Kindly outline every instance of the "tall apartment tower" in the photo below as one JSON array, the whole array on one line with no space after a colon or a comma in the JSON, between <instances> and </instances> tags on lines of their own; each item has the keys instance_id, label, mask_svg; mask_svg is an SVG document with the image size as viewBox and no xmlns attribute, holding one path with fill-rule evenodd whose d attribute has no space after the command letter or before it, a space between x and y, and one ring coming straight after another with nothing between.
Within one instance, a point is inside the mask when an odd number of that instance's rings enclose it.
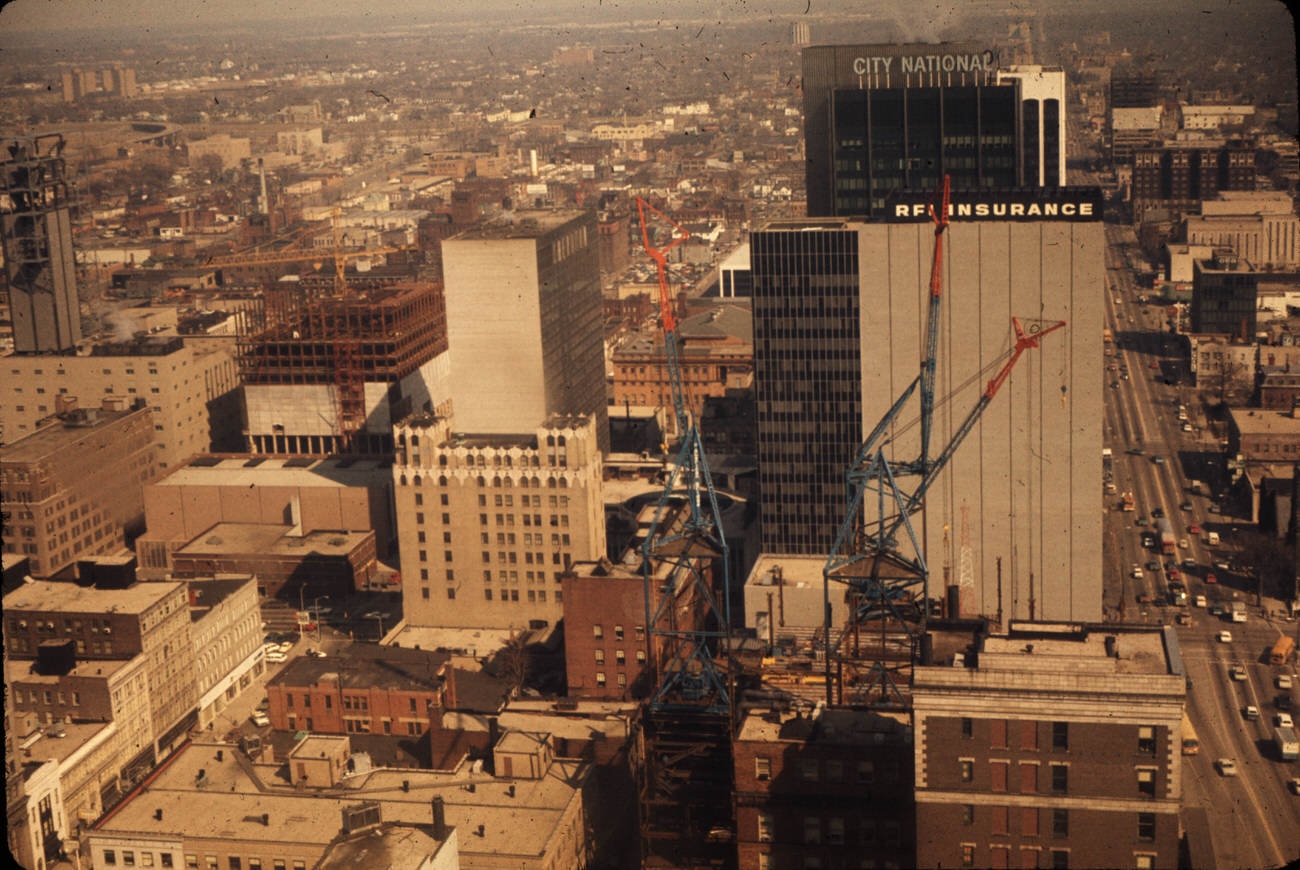
<instances>
[{"instance_id":1,"label":"tall apartment tower","mask_svg":"<svg viewBox=\"0 0 1300 870\"><path fill-rule=\"evenodd\" d=\"M946 255L932 450L948 442L977 398L989 365L1003 361L1012 341L1011 319L1069 322L1020 363L927 496L924 537L928 565L961 565L965 545L954 532L967 517L975 580L963 593L963 611L1017 618L1101 620L1101 309L1095 295L1104 278L1100 191L1088 187L1034 190L954 192ZM930 193L895 195L890 220L870 223L841 219L775 221L751 234L761 543L763 553L810 555L828 554L846 509L845 472L858 446L920 370L933 234L925 209ZM915 458L920 427L904 431L900 420L893 459ZM941 593L936 577L930 594Z\"/></svg>"},{"instance_id":2,"label":"tall apartment tower","mask_svg":"<svg viewBox=\"0 0 1300 870\"><path fill-rule=\"evenodd\" d=\"M997 72L998 84L1019 83L1021 134L1019 138L1024 182L1027 186L1060 187L1066 184L1065 74L1062 68L1031 65L1013 65Z\"/></svg>"},{"instance_id":3,"label":"tall apartment tower","mask_svg":"<svg viewBox=\"0 0 1300 870\"><path fill-rule=\"evenodd\" d=\"M521 210L443 241L443 251L448 339L451 350L451 395L457 430L469 433L506 434L528 433L553 414L588 415L596 421L598 447L603 454L609 451L608 417L605 389L597 217L590 209Z\"/></svg>"},{"instance_id":4,"label":"tall apartment tower","mask_svg":"<svg viewBox=\"0 0 1300 870\"><path fill-rule=\"evenodd\" d=\"M1022 183L1018 145L1020 127L1018 81L999 86L994 53L970 42L902 45L831 45L806 48L802 55L806 156L807 213L811 217L882 214L889 192L901 188L936 189L945 173L951 176L953 187L1014 187Z\"/></svg>"},{"instance_id":5,"label":"tall apartment tower","mask_svg":"<svg viewBox=\"0 0 1300 870\"><path fill-rule=\"evenodd\" d=\"M63 139L58 133L8 142L7 154L0 156L0 223L14 337L14 350L18 353L55 353L72 351L82 336L67 185L64 180Z\"/></svg>"}]
</instances>

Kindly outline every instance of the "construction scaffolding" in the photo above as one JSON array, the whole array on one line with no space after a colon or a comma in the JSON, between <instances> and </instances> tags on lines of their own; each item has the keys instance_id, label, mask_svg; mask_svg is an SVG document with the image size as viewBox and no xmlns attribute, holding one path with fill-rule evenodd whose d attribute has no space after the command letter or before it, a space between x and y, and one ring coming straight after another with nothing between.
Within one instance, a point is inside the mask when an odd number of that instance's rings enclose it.
<instances>
[{"instance_id":1,"label":"construction scaffolding","mask_svg":"<svg viewBox=\"0 0 1300 870\"><path fill-rule=\"evenodd\" d=\"M366 421L365 383L395 384L447 349L444 296L440 284L408 282L364 293L341 296L323 296L297 286L270 288L254 304L239 312L237 322L237 351L241 380L246 385L316 384L332 386L338 422L337 433L346 447ZM402 408L393 408L392 414L404 414Z\"/></svg>"}]
</instances>

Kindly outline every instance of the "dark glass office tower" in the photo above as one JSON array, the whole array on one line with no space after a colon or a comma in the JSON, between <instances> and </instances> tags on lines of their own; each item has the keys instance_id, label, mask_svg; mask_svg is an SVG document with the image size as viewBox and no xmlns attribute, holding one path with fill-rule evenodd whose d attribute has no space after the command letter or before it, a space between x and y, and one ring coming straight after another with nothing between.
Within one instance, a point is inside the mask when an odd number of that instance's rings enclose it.
<instances>
[{"instance_id":1,"label":"dark glass office tower","mask_svg":"<svg viewBox=\"0 0 1300 870\"><path fill-rule=\"evenodd\" d=\"M757 431L762 551L770 553L823 554L829 551L844 512L845 494L844 474L862 438L861 350L860 340L858 232L831 221L819 228L804 220L787 228L779 221L751 234L757 411Z\"/></svg>"},{"instance_id":2,"label":"dark glass office tower","mask_svg":"<svg viewBox=\"0 0 1300 870\"><path fill-rule=\"evenodd\" d=\"M890 192L901 188L934 189L945 173L951 176L954 188L1016 187L1021 185L1019 81L997 84L996 60L991 52L968 42L913 45L846 45L810 47L803 52L803 72L808 216L881 215Z\"/></svg>"}]
</instances>

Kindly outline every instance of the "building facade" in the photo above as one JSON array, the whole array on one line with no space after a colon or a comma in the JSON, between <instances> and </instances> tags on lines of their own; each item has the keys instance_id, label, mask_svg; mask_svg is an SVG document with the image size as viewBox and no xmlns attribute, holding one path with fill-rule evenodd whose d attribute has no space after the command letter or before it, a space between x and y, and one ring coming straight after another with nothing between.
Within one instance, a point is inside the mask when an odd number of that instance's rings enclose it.
<instances>
[{"instance_id":1,"label":"building facade","mask_svg":"<svg viewBox=\"0 0 1300 870\"><path fill-rule=\"evenodd\" d=\"M6 517L3 530L4 551L28 556L33 577L49 577L66 570L79 559L95 554L116 552L125 546L124 529L138 525L143 518L143 488L157 476L157 453L151 412L145 407L130 410L84 409L64 413L30 435L0 449L0 498Z\"/></svg>"},{"instance_id":2,"label":"building facade","mask_svg":"<svg viewBox=\"0 0 1300 870\"><path fill-rule=\"evenodd\" d=\"M1220 191L1216 199L1202 202L1200 215L1188 216L1186 223L1187 240L1189 244L1231 249L1241 258L1257 264L1262 268L1294 268L1300 261L1300 218L1294 213L1291 198L1283 192L1269 191Z\"/></svg>"},{"instance_id":3,"label":"building facade","mask_svg":"<svg viewBox=\"0 0 1300 870\"><path fill-rule=\"evenodd\" d=\"M197 697L190 615L185 584L173 582L136 583L126 588L92 588L66 582L34 581L4 596L6 646L12 660L33 660L42 642L54 639L72 639L77 660L90 662L144 655L148 680L152 734L155 748L173 744L184 734L176 729L193 711Z\"/></svg>"},{"instance_id":4,"label":"building facade","mask_svg":"<svg viewBox=\"0 0 1300 870\"><path fill-rule=\"evenodd\" d=\"M915 668L913 686L917 867L1178 867L1179 811L1182 796L1181 731L1185 684L1173 629L1106 630L1103 626L1012 624L1009 636L988 636L979 643L977 667L964 662Z\"/></svg>"},{"instance_id":5,"label":"building facade","mask_svg":"<svg viewBox=\"0 0 1300 870\"><path fill-rule=\"evenodd\" d=\"M194 658L199 727L206 727L233 700L249 687L265 668L262 638L260 604L256 578L249 576L235 577L225 576L190 581L186 584L192 624L190 633Z\"/></svg>"},{"instance_id":6,"label":"building facade","mask_svg":"<svg viewBox=\"0 0 1300 870\"><path fill-rule=\"evenodd\" d=\"M900 188L935 189L948 173L956 187L1015 187L1022 181L1018 147L1020 128L1019 82L998 86L994 53L970 42L912 45L838 45L809 47L802 52L808 216L882 215L890 191Z\"/></svg>"},{"instance_id":7,"label":"building facade","mask_svg":"<svg viewBox=\"0 0 1300 870\"><path fill-rule=\"evenodd\" d=\"M450 627L526 628L536 620L553 625L563 615L562 574L570 563L603 557L606 544L598 424L594 416L571 417L555 415L523 434L503 435L462 434L460 420L427 416L407 418L393 429L398 448L393 474L405 615L408 624Z\"/></svg>"},{"instance_id":8,"label":"building facade","mask_svg":"<svg viewBox=\"0 0 1300 870\"><path fill-rule=\"evenodd\" d=\"M959 565L963 522L969 530L975 573L963 610L1028 616L1032 599L1039 618L1101 618L1101 576L1101 312L1094 295L1104 285L1100 194L1093 188L954 194L946 244L936 397L954 396L934 412L934 444L946 444L976 402L985 367L1004 357L1012 339L1011 317L1020 317L1029 329L1064 319L1068 326L1026 355L927 497L926 563ZM896 222L808 221L772 222L752 234L761 547L765 553L810 555L829 552L844 515L844 474L861 442L920 371L933 240L923 193L911 201L895 201ZM894 437L894 461L916 457L918 430ZM996 592L999 558L1004 578L1002 602Z\"/></svg>"},{"instance_id":9,"label":"building facade","mask_svg":"<svg viewBox=\"0 0 1300 870\"><path fill-rule=\"evenodd\" d=\"M1134 148L1132 194L1134 214L1140 218L1145 211L1155 208L1194 210L1201 201L1213 199L1222 191L1253 191L1255 187L1255 148L1242 142L1220 142L1203 143L1192 141Z\"/></svg>"},{"instance_id":10,"label":"building facade","mask_svg":"<svg viewBox=\"0 0 1300 870\"><path fill-rule=\"evenodd\" d=\"M4 386L0 388L0 432L8 443L35 431L38 421L61 410L77 407L99 407L106 398L128 405L143 397L152 412L159 469L173 468L192 455L240 442L239 384L231 339L154 337L97 344L76 355L38 356L12 354L0 358L0 371L4 376Z\"/></svg>"},{"instance_id":11,"label":"building facade","mask_svg":"<svg viewBox=\"0 0 1300 870\"><path fill-rule=\"evenodd\" d=\"M1243 342L1251 341L1255 336L1257 325L1257 301L1260 275L1249 262L1227 250L1221 249L1208 259L1195 261L1193 265L1193 294L1190 309L1192 332L1230 335Z\"/></svg>"},{"instance_id":12,"label":"building facade","mask_svg":"<svg viewBox=\"0 0 1300 870\"><path fill-rule=\"evenodd\" d=\"M1058 67L1044 67L1036 65L1013 65L997 71L998 84L1019 83L1021 132L1019 139L1024 182L1027 186L1056 187L1066 186L1066 178L1065 71Z\"/></svg>"},{"instance_id":13,"label":"building facade","mask_svg":"<svg viewBox=\"0 0 1300 870\"><path fill-rule=\"evenodd\" d=\"M589 415L595 422L599 449L608 453L609 436L604 387L604 354L597 219L594 210L518 210L510 220L498 220L443 241L448 338L451 351L452 406L461 431L488 434L527 433L552 414Z\"/></svg>"}]
</instances>

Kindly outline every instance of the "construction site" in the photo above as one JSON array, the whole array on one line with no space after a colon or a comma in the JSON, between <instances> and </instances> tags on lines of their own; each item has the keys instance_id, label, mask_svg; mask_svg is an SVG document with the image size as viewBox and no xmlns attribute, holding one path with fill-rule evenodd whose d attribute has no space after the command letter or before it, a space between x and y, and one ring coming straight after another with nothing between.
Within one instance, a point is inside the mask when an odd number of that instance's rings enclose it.
<instances>
[{"instance_id":1,"label":"construction site","mask_svg":"<svg viewBox=\"0 0 1300 870\"><path fill-rule=\"evenodd\" d=\"M655 685L641 711L634 760L638 783L643 868L723 868L797 862L801 853L773 851L770 842L791 841L848 848L842 814L870 820L878 860L906 866L915 834L912 789L911 681L914 667L934 661L936 642L946 656L959 654L972 639L990 630L985 620L961 620L958 587L945 569L940 594L931 595L931 573L918 527L927 494L1025 353L1065 323L1013 320L1014 342L1006 352L982 368L989 381L946 443L932 436L943 290L943 238L949 222L947 182L930 211L934 228L924 355L918 372L862 444L845 475L847 509L831 553L818 557L760 556L745 590L744 619L733 620L727 567L729 556L697 422L683 401L665 254L688 236L685 230L644 201L638 201L645 250L658 266L662 323L678 429L684 435L641 552ZM837 818L823 834L784 830L833 805ZM920 456L898 456L912 448L893 444L895 432L920 427ZM655 217L668 224L669 241L657 249L646 223ZM904 408L915 408L917 419L898 428Z\"/></svg>"}]
</instances>

